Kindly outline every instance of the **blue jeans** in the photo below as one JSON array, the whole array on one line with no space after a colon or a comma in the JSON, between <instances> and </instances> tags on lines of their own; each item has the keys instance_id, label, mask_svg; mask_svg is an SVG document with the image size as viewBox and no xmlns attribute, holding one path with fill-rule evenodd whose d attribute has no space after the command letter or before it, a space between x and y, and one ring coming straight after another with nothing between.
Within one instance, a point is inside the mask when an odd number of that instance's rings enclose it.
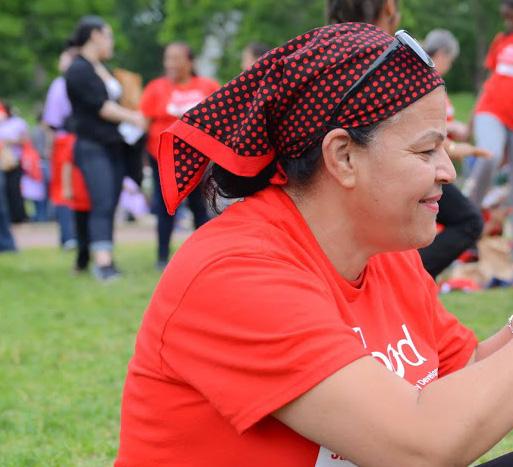
<instances>
[{"instance_id":1,"label":"blue jeans","mask_svg":"<svg viewBox=\"0 0 513 467\"><path fill-rule=\"evenodd\" d=\"M10 231L10 219L9 215L6 188L5 176L4 172L0 170L0 252L5 251L15 251L16 249L14 239Z\"/></svg>"},{"instance_id":2,"label":"blue jeans","mask_svg":"<svg viewBox=\"0 0 513 467\"><path fill-rule=\"evenodd\" d=\"M70 240L76 240L75 224L73 212L70 208L64 205L55 205L55 214L57 222L59 226L60 234L60 242L61 246Z\"/></svg>"},{"instance_id":3,"label":"blue jeans","mask_svg":"<svg viewBox=\"0 0 513 467\"><path fill-rule=\"evenodd\" d=\"M175 217L169 214L166 209L160 185L160 180L157 161L150 155L150 161L152 169L154 186L152 210L157 216L158 250L157 254L160 261L168 261L170 252L170 241L174 227ZM193 214L195 228L198 228L210 219L208 214L205 200L202 194L201 187L197 187L187 198L188 205Z\"/></svg>"},{"instance_id":4,"label":"blue jeans","mask_svg":"<svg viewBox=\"0 0 513 467\"><path fill-rule=\"evenodd\" d=\"M89 214L88 229L91 251L112 251L113 245L114 214L120 196L125 169L125 163L123 157L122 145L103 145L96 142L79 137L75 143L74 152L74 161L83 174L91 202L91 210Z\"/></svg>"}]
</instances>

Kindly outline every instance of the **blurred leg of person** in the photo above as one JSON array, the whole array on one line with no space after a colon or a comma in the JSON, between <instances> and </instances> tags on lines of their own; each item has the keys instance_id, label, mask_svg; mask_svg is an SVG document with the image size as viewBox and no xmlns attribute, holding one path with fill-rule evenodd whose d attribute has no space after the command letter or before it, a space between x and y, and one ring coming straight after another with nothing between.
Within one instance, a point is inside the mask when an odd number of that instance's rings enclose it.
<instances>
[{"instance_id":1,"label":"blurred leg of person","mask_svg":"<svg viewBox=\"0 0 513 467\"><path fill-rule=\"evenodd\" d=\"M47 220L46 209L46 200L42 199L44 200L35 200L33 201L34 205L34 214L32 218L32 221L37 222L44 222Z\"/></svg>"},{"instance_id":2,"label":"blurred leg of person","mask_svg":"<svg viewBox=\"0 0 513 467\"><path fill-rule=\"evenodd\" d=\"M491 114L484 113L475 115L474 124L474 135L476 146L489 150L494 156L490 159L486 159L480 158L476 160L466 181L463 190L470 200L480 208L483 200L486 194L492 185L494 177L503 158L508 135L508 130L505 126L498 118Z\"/></svg>"},{"instance_id":3,"label":"blurred leg of person","mask_svg":"<svg viewBox=\"0 0 513 467\"><path fill-rule=\"evenodd\" d=\"M205 223L210 219L208 213L205 199L202 192L202 187L198 186L196 189L191 192L187 199L188 205L191 210L193 214L194 220L194 224L196 229Z\"/></svg>"},{"instance_id":4,"label":"blurred leg of person","mask_svg":"<svg viewBox=\"0 0 513 467\"><path fill-rule=\"evenodd\" d=\"M153 210L157 218L157 235L158 239L157 258L157 269L163 269L169 260L170 252L170 243L175 221L175 216L171 216L167 211L164 202L160 185L160 180L157 161L152 157L150 155L150 162L152 170L154 186L153 195Z\"/></svg>"},{"instance_id":5,"label":"blurred leg of person","mask_svg":"<svg viewBox=\"0 0 513 467\"><path fill-rule=\"evenodd\" d=\"M512 452L490 461L483 464L479 464L479 466L477 467L509 467L513 466L513 452Z\"/></svg>"},{"instance_id":6,"label":"blurred leg of person","mask_svg":"<svg viewBox=\"0 0 513 467\"><path fill-rule=\"evenodd\" d=\"M508 159L509 174L508 175L510 188L509 193L508 204L511 209L511 213L509 217L510 229L513 229L513 131L508 131L507 151Z\"/></svg>"},{"instance_id":7,"label":"blurred leg of person","mask_svg":"<svg viewBox=\"0 0 513 467\"><path fill-rule=\"evenodd\" d=\"M90 261L89 242L89 233L88 231L89 211L74 211L75 217L77 237L77 254L75 268L75 272L82 272L87 270Z\"/></svg>"},{"instance_id":8,"label":"blurred leg of person","mask_svg":"<svg viewBox=\"0 0 513 467\"><path fill-rule=\"evenodd\" d=\"M481 234L483 227L483 220L479 210L469 199L465 197L455 185L443 185L443 196L439 203L439 212L436 221L444 226L444 230L438 234L432 244L425 248L419 250L424 266L429 273L434 278L453 262L465 250L475 244Z\"/></svg>"},{"instance_id":9,"label":"blurred leg of person","mask_svg":"<svg viewBox=\"0 0 513 467\"><path fill-rule=\"evenodd\" d=\"M79 138L76 143L74 149L75 162L83 174L91 202L91 210L89 215L88 230L91 250L95 259L95 274L99 280L107 280L120 274L115 268L112 257L113 249L113 239L114 217L115 211L121 191L125 167L122 158L121 145L105 146L89 140Z\"/></svg>"},{"instance_id":10,"label":"blurred leg of person","mask_svg":"<svg viewBox=\"0 0 513 467\"><path fill-rule=\"evenodd\" d=\"M60 243L61 247L67 250L75 248L77 243L76 238L74 215L72 210L68 206L62 205L55 205L55 214L57 222L59 226L60 236Z\"/></svg>"},{"instance_id":11,"label":"blurred leg of person","mask_svg":"<svg viewBox=\"0 0 513 467\"><path fill-rule=\"evenodd\" d=\"M7 195L10 217L12 223L19 223L27 221L27 216L24 205L24 201L21 192L21 187L22 167L16 167L16 168L5 173L6 177Z\"/></svg>"},{"instance_id":12,"label":"blurred leg of person","mask_svg":"<svg viewBox=\"0 0 513 467\"><path fill-rule=\"evenodd\" d=\"M10 230L10 218L8 208L7 196L6 191L6 183L5 176L4 172L0 170L0 252L11 251L15 251L16 247L15 242Z\"/></svg>"},{"instance_id":13,"label":"blurred leg of person","mask_svg":"<svg viewBox=\"0 0 513 467\"><path fill-rule=\"evenodd\" d=\"M45 159L41 159L41 168L42 170L45 189L45 195L43 199L36 204L36 214L40 222L47 222L49 219L49 190L50 172L49 161Z\"/></svg>"}]
</instances>

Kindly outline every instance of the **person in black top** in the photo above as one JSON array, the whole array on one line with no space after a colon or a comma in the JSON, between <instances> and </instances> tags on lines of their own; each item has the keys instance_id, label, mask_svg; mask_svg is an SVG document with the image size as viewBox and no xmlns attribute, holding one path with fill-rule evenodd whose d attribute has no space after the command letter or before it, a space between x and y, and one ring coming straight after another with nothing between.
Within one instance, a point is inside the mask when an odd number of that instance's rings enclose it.
<instances>
[{"instance_id":1,"label":"person in black top","mask_svg":"<svg viewBox=\"0 0 513 467\"><path fill-rule=\"evenodd\" d=\"M123 107L116 102L121 96L122 89L119 83L102 63L111 58L113 53L113 37L111 27L98 16L86 16L81 19L76 27L72 41L81 51L65 74L67 92L72 106L74 131L78 135L74 150L74 160L83 174L91 201L91 208L89 220L89 236L95 263L94 274L100 280L106 280L116 277L119 273L114 264L112 255L114 214L121 190L125 164L123 158L123 137L120 131L120 124L130 131L141 132L145 129L145 121L140 113Z\"/></svg>"}]
</instances>

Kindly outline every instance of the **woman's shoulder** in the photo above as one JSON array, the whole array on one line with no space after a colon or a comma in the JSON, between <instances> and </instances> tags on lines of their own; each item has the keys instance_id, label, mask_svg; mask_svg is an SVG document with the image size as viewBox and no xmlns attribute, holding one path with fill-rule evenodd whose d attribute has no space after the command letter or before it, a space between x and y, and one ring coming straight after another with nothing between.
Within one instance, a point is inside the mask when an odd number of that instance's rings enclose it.
<instances>
[{"instance_id":1,"label":"woman's shoulder","mask_svg":"<svg viewBox=\"0 0 513 467\"><path fill-rule=\"evenodd\" d=\"M67 70L64 75L66 81L72 80L83 79L90 79L89 76L92 75L96 75L93 65L91 63L81 56L77 56L73 61Z\"/></svg>"}]
</instances>

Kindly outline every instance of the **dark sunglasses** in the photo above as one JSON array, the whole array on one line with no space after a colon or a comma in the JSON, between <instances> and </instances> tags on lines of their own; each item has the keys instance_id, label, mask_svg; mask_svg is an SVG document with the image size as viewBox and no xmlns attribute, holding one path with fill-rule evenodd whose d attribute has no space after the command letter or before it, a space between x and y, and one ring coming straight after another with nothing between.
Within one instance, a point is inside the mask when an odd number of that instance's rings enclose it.
<instances>
[{"instance_id":1,"label":"dark sunglasses","mask_svg":"<svg viewBox=\"0 0 513 467\"><path fill-rule=\"evenodd\" d=\"M338 114L338 110L360 89L363 83L367 81L372 74L387 60L401 48L406 47L424 63L428 68L434 68L435 64L431 58L416 39L411 36L406 30L398 30L394 36L394 40L382 54L377 58L360 78L352 84L348 90L344 94L342 98L332 112L332 117L334 117Z\"/></svg>"}]
</instances>

